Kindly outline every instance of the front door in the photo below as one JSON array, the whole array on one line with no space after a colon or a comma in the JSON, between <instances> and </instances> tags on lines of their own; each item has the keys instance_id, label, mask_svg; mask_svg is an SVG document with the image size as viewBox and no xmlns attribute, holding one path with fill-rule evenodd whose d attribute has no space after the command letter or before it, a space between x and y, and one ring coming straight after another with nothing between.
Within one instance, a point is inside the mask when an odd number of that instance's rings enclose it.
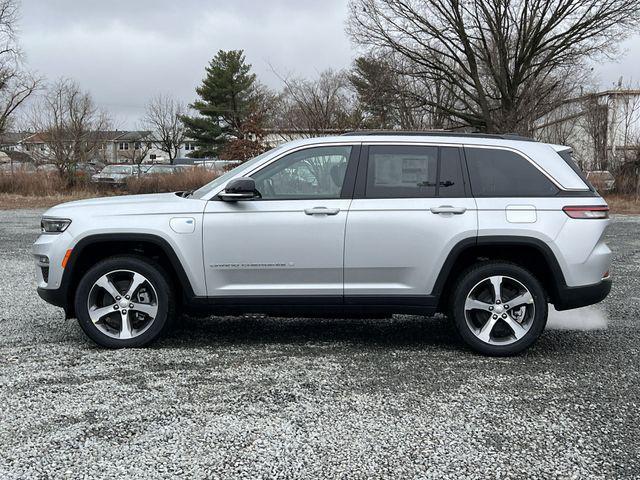
<instances>
[{"instance_id":1,"label":"front door","mask_svg":"<svg viewBox=\"0 0 640 480\"><path fill-rule=\"evenodd\" d=\"M376 301L403 303L428 304L438 275L452 248L460 241L474 241L477 234L477 214L475 200L470 196L462 161L462 149L454 146L408 145L371 145L363 148L366 161L359 168L355 194L348 217L345 250L345 299L348 303L372 300L375 296L384 297Z\"/></svg>"},{"instance_id":2,"label":"front door","mask_svg":"<svg viewBox=\"0 0 640 480\"><path fill-rule=\"evenodd\" d=\"M355 168L358 146L335 146L309 147L286 154L252 174L262 198L248 201L226 202L216 199L207 202L204 218L204 254L208 295L214 297L264 297L273 296L290 297L319 296L334 297L337 302L341 302L343 293L343 261L345 226L352 193L354 176L347 172Z\"/></svg>"}]
</instances>

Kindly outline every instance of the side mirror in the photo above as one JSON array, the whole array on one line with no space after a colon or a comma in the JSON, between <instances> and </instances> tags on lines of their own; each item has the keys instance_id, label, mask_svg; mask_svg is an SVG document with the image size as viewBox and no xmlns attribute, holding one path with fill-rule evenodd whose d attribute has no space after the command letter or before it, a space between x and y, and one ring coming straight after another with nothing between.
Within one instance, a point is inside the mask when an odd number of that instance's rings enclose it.
<instances>
[{"instance_id":1,"label":"side mirror","mask_svg":"<svg viewBox=\"0 0 640 480\"><path fill-rule=\"evenodd\" d=\"M254 179L245 177L241 177L230 181L226 186L224 191L217 195L222 201L231 201L248 200L261 197L259 193L256 189Z\"/></svg>"}]
</instances>

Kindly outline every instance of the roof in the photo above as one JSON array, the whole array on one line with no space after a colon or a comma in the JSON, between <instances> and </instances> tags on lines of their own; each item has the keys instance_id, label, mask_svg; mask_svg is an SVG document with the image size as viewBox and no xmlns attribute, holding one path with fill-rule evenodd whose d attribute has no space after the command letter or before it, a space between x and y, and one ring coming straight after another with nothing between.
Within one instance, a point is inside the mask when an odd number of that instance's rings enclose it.
<instances>
[{"instance_id":1,"label":"roof","mask_svg":"<svg viewBox=\"0 0 640 480\"><path fill-rule=\"evenodd\" d=\"M124 131L117 130L113 131L94 131L87 134L91 139L98 140L105 142L109 142L124 141L124 142L139 141L145 139L151 135L151 131ZM46 143L46 132L38 132L33 134L29 134L24 138L23 143Z\"/></svg>"},{"instance_id":2,"label":"roof","mask_svg":"<svg viewBox=\"0 0 640 480\"><path fill-rule=\"evenodd\" d=\"M120 133L122 134L114 140L121 141L137 141L145 139L151 135L151 131L128 131Z\"/></svg>"},{"instance_id":3,"label":"roof","mask_svg":"<svg viewBox=\"0 0 640 480\"><path fill-rule=\"evenodd\" d=\"M28 132L6 132L0 135L0 145L14 145L19 143L32 134Z\"/></svg>"}]
</instances>

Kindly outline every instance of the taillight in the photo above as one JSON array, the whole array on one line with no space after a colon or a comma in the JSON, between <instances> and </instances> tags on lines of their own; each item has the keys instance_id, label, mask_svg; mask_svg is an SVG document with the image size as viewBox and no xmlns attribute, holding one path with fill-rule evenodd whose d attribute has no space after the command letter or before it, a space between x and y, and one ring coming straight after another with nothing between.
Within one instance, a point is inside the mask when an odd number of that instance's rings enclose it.
<instances>
[{"instance_id":1,"label":"taillight","mask_svg":"<svg viewBox=\"0 0 640 480\"><path fill-rule=\"evenodd\" d=\"M604 219L609 218L609 206L564 206L563 211L570 217L576 219Z\"/></svg>"}]
</instances>

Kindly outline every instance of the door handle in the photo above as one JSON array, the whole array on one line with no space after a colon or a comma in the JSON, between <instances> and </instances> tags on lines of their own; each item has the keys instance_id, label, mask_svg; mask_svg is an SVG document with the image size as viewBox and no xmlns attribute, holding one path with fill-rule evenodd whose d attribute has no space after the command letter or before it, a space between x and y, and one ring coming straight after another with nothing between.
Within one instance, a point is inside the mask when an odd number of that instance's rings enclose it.
<instances>
[{"instance_id":1,"label":"door handle","mask_svg":"<svg viewBox=\"0 0 640 480\"><path fill-rule=\"evenodd\" d=\"M335 215L339 213L341 209L337 208L315 207L311 208L308 208L303 211L307 215Z\"/></svg>"},{"instance_id":2,"label":"door handle","mask_svg":"<svg viewBox=\"0 0 640 480\"><path fill-rule=\"evenodd\" d=\"M430 208L430 211L435 214L453 214L457 215L462 214L466 212L466 207L456 207L449 205L441 205L443 206L434 207Z\"/></svg>"}]
</instances>

